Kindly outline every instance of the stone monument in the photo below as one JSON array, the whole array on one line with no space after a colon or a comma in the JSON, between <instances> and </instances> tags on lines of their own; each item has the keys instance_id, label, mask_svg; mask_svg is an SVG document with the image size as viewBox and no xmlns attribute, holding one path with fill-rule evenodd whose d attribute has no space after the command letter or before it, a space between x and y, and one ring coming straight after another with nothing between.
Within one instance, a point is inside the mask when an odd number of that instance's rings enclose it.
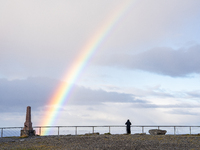
<instances>
[{"instance_id":1,"label":"stone monument","mask_svg":"<svg viewBox=\"0 0 200 150\"><path fill-rule=\"evenodd\" d=\"M35 129L34 131L32 127L31 116L31 107L29 106L27 107L26 116L26 121L25 121L23 130L21 130L21 132L20 136L35 136Z\"/></svg>"}]
</instances>

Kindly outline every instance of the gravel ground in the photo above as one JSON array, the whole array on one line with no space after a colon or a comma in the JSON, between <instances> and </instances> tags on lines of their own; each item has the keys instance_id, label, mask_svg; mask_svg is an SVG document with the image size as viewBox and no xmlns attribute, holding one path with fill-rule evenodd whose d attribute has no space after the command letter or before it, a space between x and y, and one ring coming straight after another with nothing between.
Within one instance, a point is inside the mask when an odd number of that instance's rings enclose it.
<instances>
[{"instance_id":1,"label":"gravel ground","mask_svg":"<svg viewBox=\"0 0 200 150\"><path fill-rule=\"evenodd\" d=\"M196 135L153 135L107 135L79 135L75 136L71 135L71 136L64 135L62 136L38 136L26 138L0 138L0 150L10 150L14 149L23 150L35 150L39 149L46 150L103 150L151 150L200 150L200 136Z\"/></svg>"}]
</instances>

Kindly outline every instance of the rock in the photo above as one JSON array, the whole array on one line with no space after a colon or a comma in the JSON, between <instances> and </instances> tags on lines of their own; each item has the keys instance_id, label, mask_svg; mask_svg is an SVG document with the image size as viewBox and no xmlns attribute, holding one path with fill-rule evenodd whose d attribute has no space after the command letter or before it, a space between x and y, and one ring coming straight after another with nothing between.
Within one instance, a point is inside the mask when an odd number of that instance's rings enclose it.
<instances>
[{"instance_id":1,"label":"rock","mask_svg":"<svg viewBox=\"0 0 200 150\"><path fill-rule=\"evenodd\" d=\"M150 130L149 131L150 135L165 135L167 131L165 130L156 129L152 129Z\"/></svg>"}]
</instances>

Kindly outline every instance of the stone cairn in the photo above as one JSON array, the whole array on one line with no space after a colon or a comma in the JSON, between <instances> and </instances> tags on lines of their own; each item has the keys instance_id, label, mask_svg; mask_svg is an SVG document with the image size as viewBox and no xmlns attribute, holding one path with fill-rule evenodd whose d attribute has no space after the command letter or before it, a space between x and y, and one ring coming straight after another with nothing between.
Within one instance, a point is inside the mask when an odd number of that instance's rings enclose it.
<instances>
[{"instance_id":1,"label":"stone cairn","mask_svg":"<svg viewBox=\"0 0 200 150\"><path fill-rule=\"evenodd\" d=\"M26 116L26 121L25 121L23 130L21 130L21 132L20 136L35 136L35 129L34 131L32 127L31 116L31 107L29 106L27 107Z\"/></svg>"}]
</instances>

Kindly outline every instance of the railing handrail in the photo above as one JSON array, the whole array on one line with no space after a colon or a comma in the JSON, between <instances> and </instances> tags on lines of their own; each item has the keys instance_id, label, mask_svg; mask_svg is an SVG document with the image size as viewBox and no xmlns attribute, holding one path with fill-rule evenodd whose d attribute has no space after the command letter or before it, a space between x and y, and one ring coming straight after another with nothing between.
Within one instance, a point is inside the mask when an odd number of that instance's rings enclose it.
<instances>
[{"instance_id":1,"label":"railing handrail","mask_svg":"<svg viewBox=\"0 0 200 150\"><path fill-rule=\"evenodd\" d=\"M57 133L58 131L57 135L60 135L60 129L63 128L75 128L75 135L77 135L78 128L92 128L92 133L94 133L96 127L97 128L103 128L105 127L109 129L109 133L111 133L111 128L120 127L126 128L125 127L127 126L125 125L99 125L101 126L95 125L85 126L79 125L81 126L33 126L33 129L37 129L38 127L39 131L39 135L41 135L41 130L42 132L43 128L57 128ZM189 130L190 134L192 133L192 129L193 127L197 127L200 128L200 126L190 125L131 125L132 128L136 127L137 129L137 127L142 129L142 133L144 133L144 128L155 128L159 129L163 127L164 128L173 128L174 132L174 135L176 135L176 129L179 128L183 127L188 128L189 126ZM10 130L8 129L19 129L23 130L23 127L0 127L0 131L1 135L0 137L3 137L4 129L6 130L6 129Z\"/></svg>"},{"instance_id":2,"label":"railing handrail","mask_svg":"<svg viewBox=\"0 0 200 150\"><path fill-rule=\"evenodd\" d=\"M65 127L124 127L127 125L99 125L101 126L97 125L92 125L88 126L33 126L33 128L53 128L56 127L54 128L62 127L60 128ZM200 127L200 126L190 125L131 125L131 127ZM0 129L4 129L17 128L25 128L23 127L0 127Z\"/></svg>"}]
</instances>

